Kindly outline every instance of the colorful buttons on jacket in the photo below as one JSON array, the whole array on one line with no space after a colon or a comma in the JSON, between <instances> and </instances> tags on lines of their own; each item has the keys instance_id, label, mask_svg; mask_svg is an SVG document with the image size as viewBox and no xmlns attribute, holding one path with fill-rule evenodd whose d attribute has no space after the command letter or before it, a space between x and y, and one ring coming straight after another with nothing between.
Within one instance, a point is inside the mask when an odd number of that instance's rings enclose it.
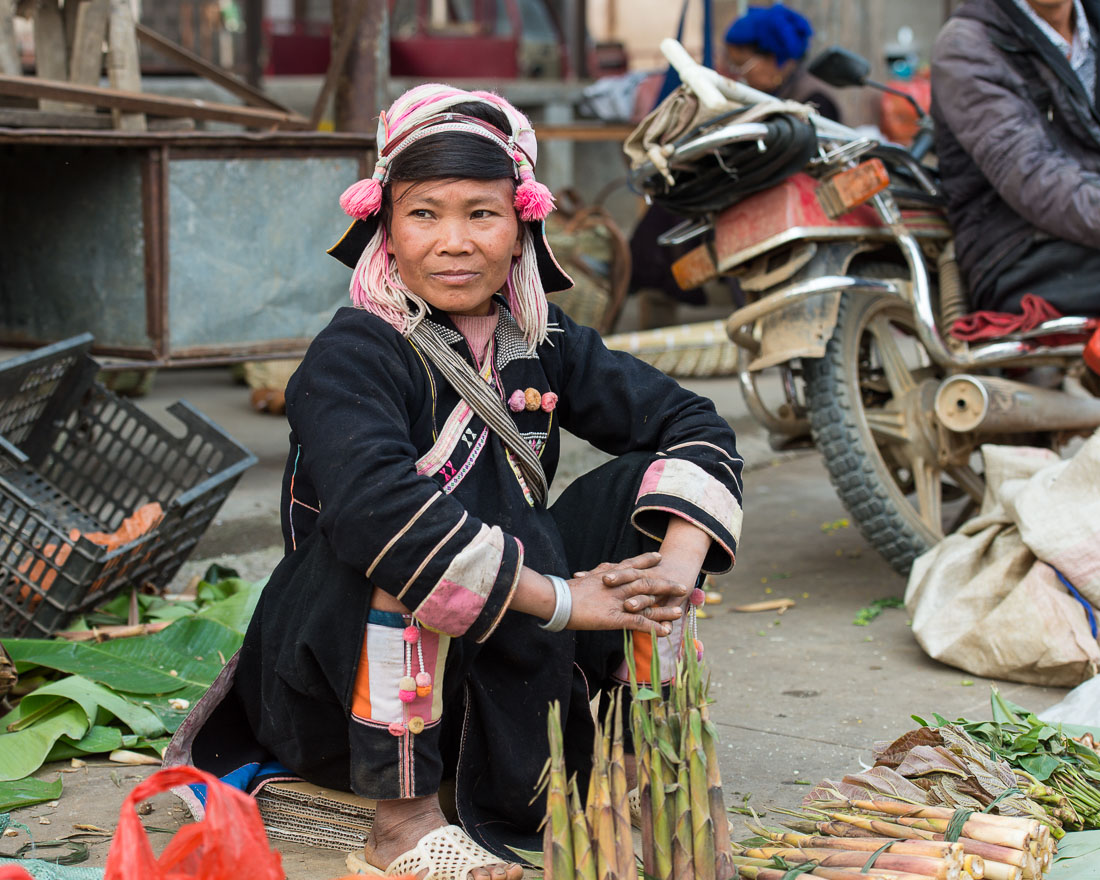
<instances>
[{"instance_id":1,"label":"colorful buttons on jacket","mask_svg":"<svg viewBox=\"0 0 1100 880\"><path fill-rule=\"evenodd\" d=\"M414 716L408 720L407 727L409 732L415 735L422 733L425 728L425 723L422 717L418 716Z\"/></svg>"},{"instance_id":2,"label":"colorful buttons on jacket","mask_svg":"<svg viewBox=\"0 0 1100 880\"><path fill-rule=\"evenodd\" d=\"M516 389L507 399L508 408L517 413L524 410L533 412L541 409L545 412L551 412L556 406L559 399L557 394L551 391L540 393L535 387L525 389Z\"/></svg>"}]
</instances>

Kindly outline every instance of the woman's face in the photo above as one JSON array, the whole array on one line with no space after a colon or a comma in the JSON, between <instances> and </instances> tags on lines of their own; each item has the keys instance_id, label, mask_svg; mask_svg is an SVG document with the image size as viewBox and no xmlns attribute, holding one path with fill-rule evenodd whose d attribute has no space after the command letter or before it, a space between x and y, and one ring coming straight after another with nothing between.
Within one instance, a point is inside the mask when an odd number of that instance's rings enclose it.
<instances>
[{"instance_id":1,"label":"woman's face","mask_svg":"<svg viewBox=\"0 0 1100 880\"><path fill-rule=\"evenodd\" d=\"M784 66L777 65L774 55L758 53L750 46L727 45L727 63L730 76L745 83L751 87L769 93L775 92L783 83L793 65L789 60Z\"/></svg>"},{"instance_id":2,"label":"woman's face","mask_svg":"<svg viewBox=\"0 0 1100 880\"><path fill-rule=\"evenodd\" d=\"M522 230L513 207L514 188L511 180L460 180L396 182L392 184L392 208L387 247L405 284L433 308L458 315L485 315L489 313L491 297L505 285L514 258L522 253Z\"/></svg>"}]
</instances>

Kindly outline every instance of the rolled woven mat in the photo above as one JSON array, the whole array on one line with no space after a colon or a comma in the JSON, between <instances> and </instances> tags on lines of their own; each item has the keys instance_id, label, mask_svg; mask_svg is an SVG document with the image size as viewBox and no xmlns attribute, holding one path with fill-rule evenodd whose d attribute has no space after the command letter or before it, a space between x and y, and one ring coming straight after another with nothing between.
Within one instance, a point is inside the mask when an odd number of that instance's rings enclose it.
<instances>
[{"instance_id":1,"label":"rolled woven mat","mask_svg":"<svg viewBox=\"0 0 1100 880\"><path fill-rule=\"evenodd\" d=\"M609 349L625 351L654 366L671 376L678 378L707 377L721 377L735 374L737 363L737 348L729 339L726 333L724 319L606 336L604 341Z\"/></svg>"}]
</instances>

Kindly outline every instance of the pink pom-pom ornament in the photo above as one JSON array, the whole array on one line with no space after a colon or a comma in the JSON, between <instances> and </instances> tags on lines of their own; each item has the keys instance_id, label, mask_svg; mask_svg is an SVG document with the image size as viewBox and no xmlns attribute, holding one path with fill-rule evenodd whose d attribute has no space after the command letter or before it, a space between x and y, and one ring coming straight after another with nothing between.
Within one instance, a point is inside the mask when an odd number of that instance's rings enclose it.
<instances>
[{"instance_id":1,"label":"pink pom-pom ornament","mask_svg":"<svg viewBox=\"0 0 1100 880\"><path fill-rule=\"evenodd\" d=\"M705 601L705 595L704 591L698 588L695 588L690 595L689 602L690 600L691 605L698 607L703 605Z\"/></svg>"},{"instance_id":2,"label":"pink pom-pom ornament","mask_svg":"<svg viewBox=\"0 0 1100 880\"><path fill-rule=\"evenodd\" d=\"M403 632L403 638L405 642L411 645L415 645L419 639L419 629L415 626L407 626Z\"/></svg>"},{"instance_id":3,"label":"pink pom-pom ornament","mask_svg":"<svg viewBox=\"0 0 1100 880\"><path fill-rule=\"evenodd\" d=\"M515 195L514 206L520 213L521 219L526 222L537 221L543 221L554 210L554 199L549 188L530 177L524 179L517 189Z\"/></svg>"},{"instance_id":4,"label":"pink pom-pom ornament","mask_svg":"<svg viewBox=\"0 0 1100 880\"><path fill-rule=\"evenodd\" d=\"M382 181L373 177L358 181L346 189L340 198L340 205L347 215L361 220L374 215L380 210L382 202Z\"/></svg>"},{"instance_id":5,"label":"pink pom-pom ornament","mask_svg":"<svg viewBox=\"0 0 1100 880\"><path fill-rule=\"evenodd\" d=\"M406 730L404 723L400 722L393 722L389 724L388 729L389 733L394 736L401 736L405 734Z\"/></svg>"},{"instance_id":6,"label":"pink pom-pom ornament","mask_svg":"<svg viewBox=\"0 0 1100 880\"><path fill-rule=\"evenodd\" d=\"M432 682L432 678L430 674L426 672L419 672L415 678L415 683L418 688L431 686Z\"/></svg>"},{"instance_id":7,"label":"pink pom-pom ornament","mask_svg":"<svg viewBox=\"0 0 1100 880\"><path fill-rule=\"evenodd\" d=\"M508 400L508 407L514 412L518 412L523 411L526 407L526 399L525 392L520 389L516 389L510 396Z\"/></svg>"},{"instance_id":8,"label":"pink pom-pom ornament","mask_svg":"<svg viewBox=\"0 0 1100 880\"><path fill-rule=\"evenodd\" d=\"M542 394L541 401L541 409L548 413L554 410L558 401L558 395L551 391L549 391Z\"/></svg>"}]
</instances>

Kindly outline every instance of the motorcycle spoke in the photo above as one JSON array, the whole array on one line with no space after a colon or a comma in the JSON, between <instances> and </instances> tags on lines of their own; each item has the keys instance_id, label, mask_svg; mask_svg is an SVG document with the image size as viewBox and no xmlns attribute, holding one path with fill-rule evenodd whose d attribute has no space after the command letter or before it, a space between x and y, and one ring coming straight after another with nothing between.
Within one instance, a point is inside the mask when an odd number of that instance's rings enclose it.
<instances>
[{"instance_id":1,"label":"motorcycle spoke","mask_svg":"<svg viewBox=\"0 0 1100 880\"><path fill-rule=\"evenodd\" d=\"M875 345L887 382L894 397L899 399L916 387L910 366L906 363L898 342L894 326L884 315L873 319L867 327L875 339Z\"/></svg>"},{"instance_id":2,"label":"motorcycle spoke","mask_svg":"<svg viewBox=\"0 0 1100 880\"><path fill-rule=\"evenodd\" d=\"M949 466L945 471L967 494L976 504L981 504L984 497L985 486L984 481L968 464L961 466Z\"/></svg>"},{"instance_id":3,"label":"motorcycle spoke","mask_svg":"<svg viewBox=\"0 0 1100 880\"><path fill-rule=\"evenodd\" d=\"M936 536L943 536L942 511L942 473L936 464L918 456L912 463L912 471L917 495L918 509L921 518Z\"/></svg>"},{"instance_id":4,"label":"motorcycle spoke","mask_svg":"<svg viewBox=\"0 0 1100 880\"><path fill-rule=\"evenodd\" d=\"M885 409L864 409L864 415L867 425L878 444L890 444L907 443L911 441L904 412L893 411Z\"/></svg>"}]
</instances>

